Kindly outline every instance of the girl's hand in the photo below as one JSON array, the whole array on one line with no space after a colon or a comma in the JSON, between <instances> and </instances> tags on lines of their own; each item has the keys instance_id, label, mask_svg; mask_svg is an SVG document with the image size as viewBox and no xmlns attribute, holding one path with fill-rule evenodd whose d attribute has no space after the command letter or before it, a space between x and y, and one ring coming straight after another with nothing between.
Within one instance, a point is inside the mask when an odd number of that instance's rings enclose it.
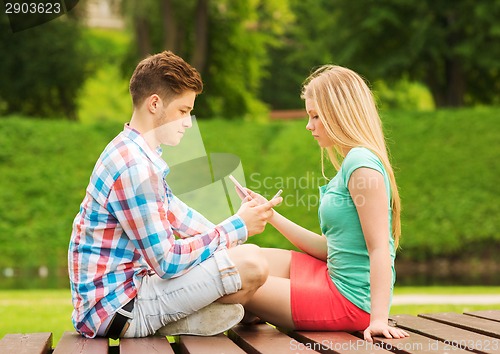
<instances>
[{"instance_id":1,"label":"girl's hand","mask_svg":"<svg viewBox=\"0 0 500 354\"><path fill-rule=\"evenodd\" d=\"M383 335L387 338L400 338L409 337L409 334L402 329L390 326L385 321L378 321L377 320L370 322L369 326L364 332L364 339L369 342L373 342L372 336Z\"/></svg>"},{"instance_id":2,"label":"girl's hand","mask_svg":"<svg viewBox=\"0 0 500 354\"><path fill-rule=\"evenodd\" d=\"M275 206L282 202L283 198L281 197L276 198L270 201L269 202L266 198L259 194L245 187L244 188L245 190L249 196L249 198L245 196L236 188L238 195L242 198L242 202L244 202L249 199L258 205L262 205L268 203L273 203L274 205ZM268 219L268 222L273 222L274 217L276 213L275 213L274 209L270 209L270 215ZM279 200L278 204L275 202Z\"/></svg>"}]
</instances>

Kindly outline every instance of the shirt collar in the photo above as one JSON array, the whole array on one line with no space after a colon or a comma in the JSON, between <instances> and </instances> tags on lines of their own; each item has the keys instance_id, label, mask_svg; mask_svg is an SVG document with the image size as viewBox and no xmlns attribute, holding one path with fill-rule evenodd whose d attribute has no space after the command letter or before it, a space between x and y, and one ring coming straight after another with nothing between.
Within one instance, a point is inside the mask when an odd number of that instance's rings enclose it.
<instances>
[{"instance_id":1,"label":"shirt collar","mask_svg":"<svg viewBox=\"0 0 500 354\"><path fill-rule=\"evenodd\" d=\"M163 171L163 178L170 172L170 168L166 162L161 156L163 152L161 146L156 147L154 150L149 146L144 138L139 131L131 127L127 122L124 126L123 135L130 140L140 147L140 148L151 162L160 170Z\"/></svg>"}]
</instances>

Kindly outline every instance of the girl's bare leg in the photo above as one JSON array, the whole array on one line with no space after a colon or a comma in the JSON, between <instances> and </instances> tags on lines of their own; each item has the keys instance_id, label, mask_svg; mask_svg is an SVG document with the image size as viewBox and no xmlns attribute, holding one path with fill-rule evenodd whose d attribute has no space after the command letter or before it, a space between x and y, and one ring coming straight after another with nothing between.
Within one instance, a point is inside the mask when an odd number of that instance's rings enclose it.
<instances>
[{"instance_id":1,"label":"girl's bare leg","mask_svg":"<svg viewBox=\"0 0 500 354\"><path fill-rule=\"evenodd\" d=\"M262 254L268 263L269 269L269 275L266 281L255 293L245 305L245 309L252 314L275 325L285 327L290 329L294 328L291 312L290 289L290 274L291 252L287 250L262 248Z\"/></svg>"},{"instance_id":2,"label":"girl's bare leg","mask_svg":"<svg viewBox=\"0 0 500 354\"><path fill-rule=\"evenodd\" d=\"M273 276L269 276L263 286L260 287L249 301L245 305L245 309L249 311L256 316L263 320L278 326L294 329L294 325L291 312L290 289L290 279Z\"/></svg>"},{"instance_id":3,"label":"girl's bare leg","mask_svg":"<svg viewBox=\"0 0 500 354\"><path fill-rule=\"evenodd\" d=\"M269 270L269 275L289 279L290 277L291 251L282 249L262 248L262 254L266 259L268 264Z\"/></svg>"}]
</instances>

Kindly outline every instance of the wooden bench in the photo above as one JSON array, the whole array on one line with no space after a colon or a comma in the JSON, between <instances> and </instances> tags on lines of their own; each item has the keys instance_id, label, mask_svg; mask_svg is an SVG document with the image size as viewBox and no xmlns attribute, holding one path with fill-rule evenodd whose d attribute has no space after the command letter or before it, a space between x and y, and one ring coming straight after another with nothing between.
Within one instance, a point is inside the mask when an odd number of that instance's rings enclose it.
<instances>
[{"instance_id":1,"label":"wooden bench","mask_svg":"<svg viewBox=\"0 0 500 354\"><path fill-rule=\"evenodd\" d=\"M267 324L248 326L237 325L226 334L210 337L182 336L175 337L175 343L170 343L165 337L154 337L134 339L121 339L117 345L110 345L107 339L86 339L73 332L65 332L56 348L52 349L52 333L16 334L7 334L0 342L0 354L106 354L195 353L205 354L226 353L267 353L271 354L290 353L358 353L362 354L373 353L483 353L500 353L500 309L489 311L478 311L461 314L455 313L443 313L423 314L418 316L396 315L391 318L394 324L410 332L411 337L402 339L375 338L374 344L362 340L362 333L328 332L281 331Z\"/></svg>"}]
</instances>

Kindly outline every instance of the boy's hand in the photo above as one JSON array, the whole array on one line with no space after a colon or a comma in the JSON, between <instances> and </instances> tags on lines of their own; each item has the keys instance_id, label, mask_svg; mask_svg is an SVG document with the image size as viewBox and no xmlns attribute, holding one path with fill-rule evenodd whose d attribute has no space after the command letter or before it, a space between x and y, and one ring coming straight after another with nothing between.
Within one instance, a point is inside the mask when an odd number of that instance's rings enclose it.
<instances>
[{"instance_id":1,"label":"boy's hand","mask_svg":"<svg viewBox=\"0 0 500 354\"><path fill-rule=\"evenodd\" d=\"M266 198L259 194L253 191L248 188L244 187L245 190L252 200L254 200L259 204L263 204L269 201ZM243 201L245 201L246 196L241 193L238 189L239 188L235 188L238 195L242 200Z\"/></svg>"},{"instance_id":2,"label":"boy's hand","mask_svg":"<svg viewBox=\"0 0 500 354\"><path fill-rule=\"evenodd\" d=\"M269 201L256 193L252 192L253 195L249 193L253 199L245 198L240 208L237 213L243 220L247 228L249 237L263 232L268 220L273 214L272 208L282 202L283 198L279 197ZM257 200L257 196L261 197ZM251 191L247 189L247 191Z\"/></svg>"}]
</instances>

